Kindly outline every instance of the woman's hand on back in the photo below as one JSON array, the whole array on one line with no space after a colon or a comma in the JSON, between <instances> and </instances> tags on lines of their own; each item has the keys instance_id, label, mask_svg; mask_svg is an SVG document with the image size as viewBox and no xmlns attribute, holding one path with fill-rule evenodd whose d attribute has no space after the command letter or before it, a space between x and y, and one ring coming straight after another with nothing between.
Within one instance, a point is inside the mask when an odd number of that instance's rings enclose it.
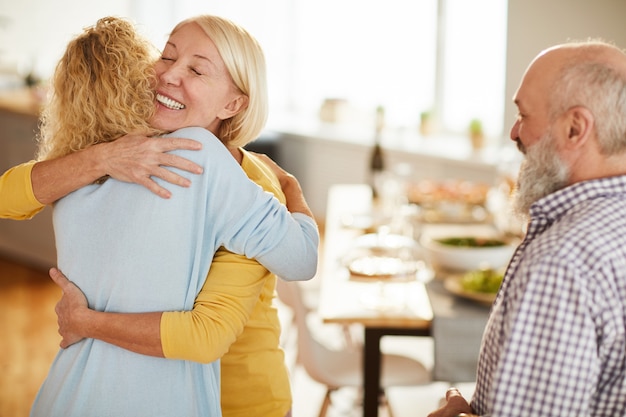
<instances>
[{"instance_id":1,"label":"woman's hand on back","mask_svg":"<svg viewBox=\"0 0 626 417\"><path fill-rule=\"evenodd\" d=\"M49 274L52 279L62 290L62 296L56 305L55 310L57 314L58 331L62 338L59 347L66 348L84 338L80 331L81 315L88 310L88 306L87 299L79 288L65 277L57 268L51 268Z\"/></svg>"},{"instance_id":2,"label":"woman's hand on back","mask_svg":"<svg viewBox=\"0 0 626 417\"><path fill-rule=\"evenodd\" d=\"M307 215L313 219L313 214L305 200L303 192L297 178L283 169L270 158L266 154L252 153L260 158L277 176L286 199L286 205L288 210L292 213L302 213Z\"/></svg>"},{"instance_id":3,"label":"woman's hand on back","mask_svg":"<svg viewBox=\"0 0 626 417\"><path fill-rule=\"evenodd\" d=\"M159 185L152 177L156 177L175 185L187 187L191 184L190 180L165 167L174 167L195 174L202 174L202 167L182 157L168 152L176 149L199 150L203 147L201 143L190 139L176 138L148 137L136 134L128 134L114 141L97 145L93 147L98 153L97 159L101 162L107 175L120 181L136 183L145 187L154 193L164 198L170 198L171 192Z\"/></svg>"},{"instance_id":4,"label":"woman's hand on back","mask_svg":"<svg viewBox=\"0 0 626 417\"><path fill-rule=\"evenodd\" d=\"M263 161L269 168L271 168L274 173L277 177L281 185L281 188L283 188L296 178L291 174L286 171L281 167L274 161L265 154L258 153L254 152L250 152Z\"/></svg>"}]
</instances>

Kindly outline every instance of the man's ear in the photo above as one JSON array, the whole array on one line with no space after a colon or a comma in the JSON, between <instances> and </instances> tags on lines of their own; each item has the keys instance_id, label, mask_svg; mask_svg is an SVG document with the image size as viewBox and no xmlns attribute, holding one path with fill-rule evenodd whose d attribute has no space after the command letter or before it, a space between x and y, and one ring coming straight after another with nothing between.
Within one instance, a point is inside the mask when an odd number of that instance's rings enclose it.
<instances>
[{"instance_id":1,"label":"man's ear","mask_svg":"<svg viewBox=\"0 0 626 417\"><path fill-rule=\"evenodd\" d=\"M575 106L568 110L565 115L565 122L568 130L567 141L568 147L579 148L585 145L591 138L593 134L595 120L593 115L590 110L582 106Z\"/></svg>"},{"instance_id":2,"label":"man's ear","mask_svg":"<svg viewBox=\"0 0 626 417\"><path fill-rule=\"evenodd\" d=\"M242 94L238 94L235 98L228 102L227 104L218 115L219 119L225 120L233 117L243 110L248 106L249 99L247 95Z\"/></svg>"}]
</instances>

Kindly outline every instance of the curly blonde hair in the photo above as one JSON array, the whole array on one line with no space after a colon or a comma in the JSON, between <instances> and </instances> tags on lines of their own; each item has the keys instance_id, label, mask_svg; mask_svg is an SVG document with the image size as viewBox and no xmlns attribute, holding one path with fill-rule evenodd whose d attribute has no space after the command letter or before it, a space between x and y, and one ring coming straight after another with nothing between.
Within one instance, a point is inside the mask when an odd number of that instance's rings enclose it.
<instances>
[{"instance_id":1,"label":"curly blonde hair","mask_svg":"<svg viewBox=\"0 0 626 417\"><path fill-rule=\"evenodd\" d=\"M45 160L69 154L98 143L112 141L127 133L138 132L148 135L160 133L149 126L148 122L155 111L154 94L156 79L153 67L157 54L156 49L146 40L141 37L130 22L116 17L104 17L70 42L63 56L57 65L51 83L51 93L49 101L43 110L40 123L38 159Z\"/></svg>"},{"instance_id":2,"label":"curly blonde hair","mask_svg":"<svg viewBox=\"0 0 626 417\"><path fill-rule=\"evenodd\" d=\"M221 141L229 147L237 147L244 146L258 137L266 123L269 110L265 59L263 51L257 40L246 30L230 20L215 15L200 15L182 21L173 29L172 33L176 32L182 26L193 23L198 24L215 45L224 63L234 84L249 99L247 107L231 118L222 121L217 135Z\"/></svg>"}]
</instances>

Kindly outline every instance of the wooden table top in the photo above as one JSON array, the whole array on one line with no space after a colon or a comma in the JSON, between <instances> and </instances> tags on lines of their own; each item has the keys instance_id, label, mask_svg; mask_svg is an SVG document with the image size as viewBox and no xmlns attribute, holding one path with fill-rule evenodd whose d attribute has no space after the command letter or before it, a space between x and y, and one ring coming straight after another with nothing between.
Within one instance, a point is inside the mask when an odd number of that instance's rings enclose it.
<instances>
[{"instance_id":1,"label":"wooden table top","mask_svg":"<svg viewBox=\"0 0 626 417\"><path fill-rule=\"evenodd\" d=\"M357 323L372 327L429 328L433 317L431 305L423 282L416 280L381 283L374 279L354 279L348 270L342 263L342 258L358 236L362 235L364 231L344 226L345 216L370 212L372 205L371 189L366 185L333 185L329 192L322 265L322 276L319 313L325 323L340 323L344 324ZM377 297L382 295L385 303L381 306Z\"/></svg>"},{"instance_id":2,"label":"wooden table top","mask_svg":"<svg viewBox=\"0 0 626 417\"><path fill-rule=\"evenodd\" d=\"M370 186L365 185L333 185L329 192L324 244L322 258L319 314L325 323L360 324L371 330L383 329L391 334L395 331L425 331L433 338L435 355L433 376L436 380L464 382L475 380L476 362L484 328L488 318L489 308L481 304L461 298L447 291L443 285L445 274L439 273L435 276L432 272L423 279L406 280L402 282L386 282L382 286L375 280L354 279L342 259L347 251L364 232L362 228L348 227L352 220L372 211L372 199ZM492 230L492 224L424 224L420 231L426 234L463 230L473 232ZM373 308L373 301L382 289L387 301L391 300L394 308Z\"/></svg>"}]
</instances>

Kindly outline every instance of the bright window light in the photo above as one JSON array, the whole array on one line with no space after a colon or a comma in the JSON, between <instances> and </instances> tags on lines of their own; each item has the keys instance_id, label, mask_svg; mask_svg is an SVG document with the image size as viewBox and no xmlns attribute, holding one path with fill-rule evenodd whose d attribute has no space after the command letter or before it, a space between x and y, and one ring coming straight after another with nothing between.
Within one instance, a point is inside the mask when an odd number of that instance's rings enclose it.
<instances>
[{"instance_id":1,"label":"bright window light","mask_svg":"<svg viewBox=\"0 0 626 417\"><path fill-rule=\"evenodd\" d=\"M464 133L471 119L480 118L488 135L500 136L503 128L507 9L505 0L236 0L223 1L161 0L163 7L156 7L152 0L136 0L142 13L137 19L148 27L150 21L172 20L167 30L184 17L202 13L211 13L230 18L248 29L263 45L268 65L268 77L272 114L293 114L316 118L324 99L335 98L347 100L351 106L369 116L378 105L385 106L388 127L417 127L421 112L433 110L444 133ZM164 43L162 34L156 45ZM148 2L150 7L140 7L143 2Z\"/></svg>"},{"instance_id":2,"label":"bright window light","mask_svg":"<svg viewBox=\"0 0 626 417\"><path fill-rule=\"evenodd\" d=\"M505 97L505 65L506 43L507 2L499 0L446 0L444 13L446 17L443 33L443 43L444 57L439 73L442 78L441 107L441 122L448 130L458 132L465 131L471 119L477 118L482 121L487 134L498 135L502 134Z\"/></svg>"},{"instance_id":3,"label":"bright window light","mask_svg":"<svg viewBox=\"0 0 626 417\"><path fill-rule=\"evenodd\" d=\"M385 106L388 125L416 125L419 113L432 107L435 90L434 86L435 72L437 0L412 1L408 0L375 1L349 0L320 0L314 1L296 0L296 25L298 44L293 56L294 68L293 102L297 105L296 110L311 112L316 111L325 98L344 98L353 106L360 109L374 109L379 105Z\"/></svg>"}]
</instances>

